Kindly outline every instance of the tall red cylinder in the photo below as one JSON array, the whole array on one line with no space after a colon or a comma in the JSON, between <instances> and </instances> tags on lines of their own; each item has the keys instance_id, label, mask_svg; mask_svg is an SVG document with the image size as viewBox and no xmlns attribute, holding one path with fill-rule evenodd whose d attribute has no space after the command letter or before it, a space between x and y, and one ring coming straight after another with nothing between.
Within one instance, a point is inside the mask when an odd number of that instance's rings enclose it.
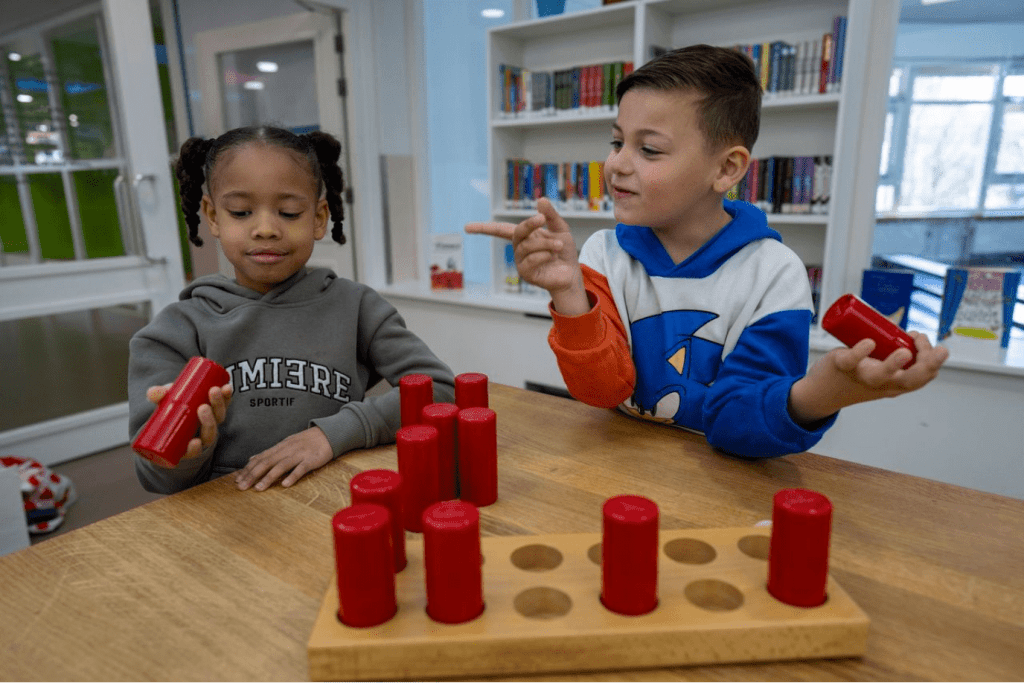
<instances>
[{"instance_id":1,"label":"tall red cylinder","mask_svg":"<svg viewBox=\"0 0 1024 683\"><path fill-rule=\"evenodd\" d=\"M400 403L400 418L402 427L420 424L421 415L423 407L433 402L433 382L430 376L423 374L412 374L402 377L399 381Z\"/></svg>"},{"instance_id":2,"label":"tall red cylinder","mask_svg":"<svg viewBox=\"0 0 1024 683\"><path fill-rule=\"evenodd\" d=\"M133 442L132 447L139 455L166 467L175 467L186 452L188 444L196 435L199 425L197 411L200 406L209 402L209 392L211 388L226 385L231 378L223 367L211 360L198 356L190 359Z\"/></svg>"},{"instance_id":3,"label":"tall red cylinder","mask_svg":"<svg viewBox=\"0 0 1024 683\"><path fill-rule=\"evenodd\" d=\"M455 376L455 403L461 408L482 407L489 408L488 382L487 375L480 373L463 373Z\"/></svg>"},{"instance_id":4,"label":"tall red cylinder","mask_svg":"<svg viewBox=\"0 0 1024 683\"><path fill-rule=\"evenodd\" d=\"M390 517L395 572L401 572L407 565L401 479L401 474L391 470L379 469L365 471L354 476L350 482L350 495L352 504L372 503L380 505L388 509Z\"/></svg>"},{"instance_id":5,"label":"tall red cylinder","mask_svg":"<svg viewBox=\"0 0 1024 683\"><path fill-rule=\"evenodd\" d=\"M402 478L402 499L405 529L416 532L421 532L421 517L424 510L430 505L439 500L438 487L438 430L432 426L420 425L401 427L396 434L398 470Z\"/></svg>"},{"instance_id":6,"label":"tall red cylinder","mask_svg":"<svg viewBox=\"0 0 1024 683\"><path fill-rule=\"evenodd\" d=\"M487 506L496 502L498 495L496 420L496 413L489 408L476 407L459 410L458 418L458 457L460 488L460 498L479 507Z\"/></svg>"},{"instance_id":7,"label":"tall red cylinder","mask_svg":"<svg viewBox=\"0 0 1024 683\"><path fill-rule=\"evenodd\" d=\"M832 506L828 498L817 492L796 488L781 490L775 494L773 501L772 527L769 547L767 591L780 601L794 606L811 607L825 603L832 513Z\"/></svg>"},{"instance_id":8,"label":"tall red cylinder","mask_svg":"<svg viewBox=\"0 0 1024 683\"><path fill-rule=\"evenodd\" d=\"M651 611L658 605L657 590L657 569L659 546L659 515L657 505L646 497L631 495L624 495L608 499L603 506L602 576L601 602L610 610L624 615L640 615Z\"/></svg>"},{"instance_id":9,"label":"tall red cylinder","mask_svg":"<svg viewBox=\"0 0 1024 683\"><path fill-rule=\"evenodd\" d=\"M460 623L476 618L484 610L479 524L479 513L475 506L463 501L454 500L437 502L423 513L424 556L427 603L427 613L433 620L444 623Z\"/></svg>"},{"instance_id":10,"label":"tall red cylinder","mask_svg":"<svg viewBox=\"0 0 1024 683\"><path fill-rule=\"evenodd\" d=\"M457 464L456 460L457 444L457 417L460 409L455 404L447 403L433 403L423 407L421 420L424 425L435 427L438 431L438 500L450 500L458 497Z\"/></svg>"},{"instance_id":11,"label":"tall red cylinder","mask_svg":"<svg viewBox=\"0 0 1024 683\"><path fill-rule=\"evenodd\" d=\"M394 564L391 536L390 514L385 507L375 504L357 504L338 511L331 520L333 526L339 600L339 618L344 624L355 627L370 627L386 622L397 612Z\"/></svg>"},{"instance_id":12,"label":"tall red cylinder","mask_svg":"<svg viewBox=\"0 0 1024 683\"><path fill-rule=\"evenodd\" d=\"M911 359L902 367L907 368L915 361L917 350L913 338L905 331L861 299L852 294L844 294L830 307L822 318L822 328L847 345L851 347L864 338L872 338L877 344L869 356L884 361L891 353L903 347L911 351Z\"/></svg>"}]
</instances>

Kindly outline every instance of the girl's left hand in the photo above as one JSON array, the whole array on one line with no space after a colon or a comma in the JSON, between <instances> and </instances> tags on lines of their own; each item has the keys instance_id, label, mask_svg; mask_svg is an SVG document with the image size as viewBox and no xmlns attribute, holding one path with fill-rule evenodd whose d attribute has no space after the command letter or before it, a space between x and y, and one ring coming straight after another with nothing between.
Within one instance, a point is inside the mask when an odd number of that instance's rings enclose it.
<instances>
[{"instance_id":1,"label":"girl's left hand","mask_svg":"<svg viewBox=\"0 0 1024 683\"><path fill-rule=\"evenodd\" d=\"M301 432L291 435L269 449L252 457L244 468L235 474L235 481L240 490L254 489L260 491L267 489L283 476L280 484L284 487L289 487L296 483L302 476L323 466L333 459L333 451L323 431L316 427L311 427Z\"/></svg>"}]
</instances>

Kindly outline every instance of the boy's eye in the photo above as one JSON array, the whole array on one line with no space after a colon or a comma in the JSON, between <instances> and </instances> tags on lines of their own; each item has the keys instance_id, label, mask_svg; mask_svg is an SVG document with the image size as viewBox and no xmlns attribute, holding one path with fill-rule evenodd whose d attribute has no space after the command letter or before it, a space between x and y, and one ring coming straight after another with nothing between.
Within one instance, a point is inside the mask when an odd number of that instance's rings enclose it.
<instances>
[{"instance_id":1,"label":"boy's eye","mask_svg":"<svg viewBox=\"0 0 1024 683\"><path fill-rule=\"evenodd\" d=\"M647 147L642 147L641 152L645 155L650 156L654 156L660 154L661 152L657 150Z\"/></svg>"},{"instance_id":2,"label":"boy's eye","mask_svg":"<svg viewBox=\"0 0 1024 683\"><path fill-rule=\"evenodd\" d=\"M613 139L610 144L612 148L617 150L621 149L623 145L623 140Z\"/></svg>"}]
</instances>

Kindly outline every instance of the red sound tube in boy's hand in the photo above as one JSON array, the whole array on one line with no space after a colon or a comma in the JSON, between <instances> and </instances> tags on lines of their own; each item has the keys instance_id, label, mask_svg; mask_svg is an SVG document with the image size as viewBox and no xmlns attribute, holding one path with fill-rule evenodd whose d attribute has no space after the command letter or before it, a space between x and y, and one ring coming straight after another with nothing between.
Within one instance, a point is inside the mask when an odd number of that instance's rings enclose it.
<instances>
[{"instance_id":1,"label":"red sound tube in boy's hand","mask_svg":"<svg viewBox=\"0 0 1024 683\"><path fill-rule=\"evenodd\" d=\"M189 441L195 436L199 425L198 408L209 401L210 388L226 385L231 380L226 370L215 362L202 357L192 357L172 385L132 444L133 448L139 455L166 467L175 467L186 452Z\"/></svg>"},{"instance_id":2,"label":"red sound tube in boy's hand","mask_svg":"<svg viewBox=\"0 0 1024 683\"><path fill-rule=\"evenodd\" d=\"M822 328L851 348L863 338L871 338L877 343L869 357L884 361L892 352L904 347L912 352L911 358L903 367L908 368L915 362L917 350L913 338L905 331L861 299L852 294L846 294L838 299L828 310L822 318Z\"/></svg>"}]
</instances>

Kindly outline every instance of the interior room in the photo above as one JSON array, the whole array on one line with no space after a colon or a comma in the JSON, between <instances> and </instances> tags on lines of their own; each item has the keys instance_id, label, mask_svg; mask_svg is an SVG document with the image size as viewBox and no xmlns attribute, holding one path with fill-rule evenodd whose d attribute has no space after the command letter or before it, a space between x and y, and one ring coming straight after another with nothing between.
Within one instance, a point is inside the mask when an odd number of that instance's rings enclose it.
<instances>
[{"instance_id":1,"label":"interior room","mask_svg":"<svg viewBox=\"0 0 1024 683\"><path fill-rule=\"evenodd\" d=\"M898 498L932 501L948 518L988 527L985 549L1024 560L1013 522L1024 516L1024 6L1019 0L172 0L53 0L8 5L0 18L0 457L0 563L65 542L146 517L214 489L208 484L172 493L147 490L137 475L129 397L129 343L194 282L217 275L233 283L238 272L205 208L198 210L200 247L190 240L175 165L186 140L215 138L238 127L271 124L300 135L325 132L340 141L345 244L332 240L328 208L326 237L315 242L306 263L375 292L455 376L481 372L509 405L567 411L580 441L612 433L617 420L640 423L658 439L695 438L712 458L686 464L726 489L722 505L751 506L739 470L766 490L805 486L821 471L862 518L833 537L833 557L857 602L872 579L854 548L862 524L900 524L892 515L928 516ZM578 400L551 345L552 295L517 271L510 241L465 230L472 223L520 224L538 214L538 197L550 197L578 251L622 225L602 174L619 128L615 83L661 54L696 43L732 48L750 58L762 88L759 131L748 168L724 196L751 204L806 271L811 304L806 367L829 361L844 345L827 322L831 304L850 293L880 310L899 336L918 335L950 352L934 379L912 393L845 406L811 446L780 458L733 457L697 429L647 424L636 393L604 413ZM541 513L519 508L480 521L486 536L577 532L575 522L556 522L558 501L539 498L551 481L595 496L625 474L596 455L593 490L579 482L573 465L533 461L524 451L514 474ZM989 600L1011 583L1014 597L985 618L1023 636L1024 584L993 570L900 564L887 590L912 592L915 571L962 595L937 597L951 610ZM281 496L315 510L348 494L349 479L369 468L394 466L394 444L343 454ZM773 516L770 508L747 519L712 504L705 521L686 516L682 502L662 514L662 527L749 526ZM287 647L304 644L324 587L317 583L287 617ZM922 661L907 669L881 669L881 676L955 679L972 673ZM361 672L335 668L337 653L327 647L299 676L359 677ZM1020 642L979 640L978 652L1024 668ZM498 452L558 427L561 415L543 416L544 432L505 432L498 414ZM150 676L141 657L90 674L109 679ZM900 476L876 514L856 491ZM365 398L397 396L398 386L373 370ZM281 529L250 548L231 540L231 563L287 536ZM233 506L223 485L208 503L220 511ZM256 577L269 596L285 573L283 560L274 578ZM316 583L331 573L324 566L302 568ZM699 334L694 330L683 351L696 358ZM200 525L199 512L175 512L188 525ZM880 563L896 566L898 539ZM486 676L468 664L449 675ZM792 677L784 667L751 675ZM209 669L210 680L233 675L226 669ZM427 669L416 676L426 680L446 673ZM381 668L368 678L401 677ZM344 485L325 479L333 465Z\"/></svg>"}]
</instances>

